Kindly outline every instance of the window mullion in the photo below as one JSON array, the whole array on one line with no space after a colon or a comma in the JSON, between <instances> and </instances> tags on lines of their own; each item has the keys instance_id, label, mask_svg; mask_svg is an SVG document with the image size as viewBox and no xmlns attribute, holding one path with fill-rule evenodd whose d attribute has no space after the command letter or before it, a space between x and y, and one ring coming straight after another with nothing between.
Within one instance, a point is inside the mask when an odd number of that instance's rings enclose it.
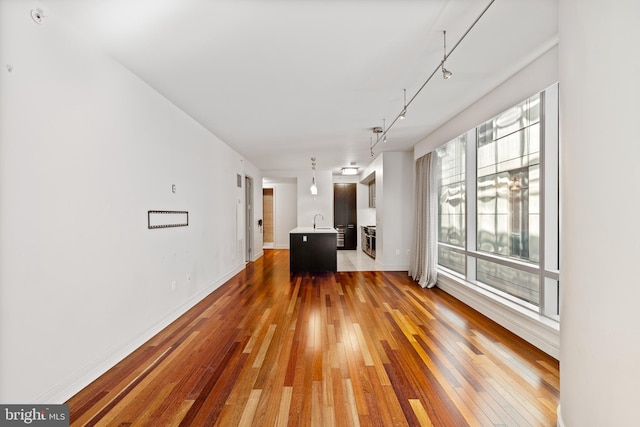
<instances>
[{"instance_id":1,"label":"window mullion","mask_svg":"<svg viewBox=\"0 0 640 427\"><path fill-rule=\"evenodd\" d=\"M467 142L466 147L465 180L465 201L466 211L465 215L466 223L466 240L465 248L467 252L466 261L466 279L471 282L475 282L476 278L476 259L470 252L476 250L477 230L477 206L477 128L473 128L467 132L466 138Z\"/></svg>"}]
</instances>

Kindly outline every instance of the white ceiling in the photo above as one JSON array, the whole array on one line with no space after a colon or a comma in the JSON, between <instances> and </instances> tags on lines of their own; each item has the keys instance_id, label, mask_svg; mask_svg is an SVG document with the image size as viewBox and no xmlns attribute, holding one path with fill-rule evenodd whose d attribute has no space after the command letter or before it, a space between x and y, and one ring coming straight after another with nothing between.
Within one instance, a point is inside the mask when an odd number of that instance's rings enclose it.
<instances>
[{"instance_id":1,"label":"white ceiling","mask_svg":"<svg viewBox=\"0 0 640 427\"><path fill-rule=\"evenodd\" d=\"M443 30L447 31L447 50L452 48L488 4L487 0L53 0L42 5L46 16L58 15L70 25L76 26L128 69L264 171L310 168L310 158L316 156L319 170L335 170L352 162L362 167L371 163L369 145L373 127L391 123L403 108L403 88L410 100L443 59ZM406 120L398 121L388 133L388 142L376 146L374 152L410 150L416 143L557 43L557 0L496 0L447 60L447 68L454 72L453 78L445 81L439 71L409 106Z\"/></svg>"}]
</instances>

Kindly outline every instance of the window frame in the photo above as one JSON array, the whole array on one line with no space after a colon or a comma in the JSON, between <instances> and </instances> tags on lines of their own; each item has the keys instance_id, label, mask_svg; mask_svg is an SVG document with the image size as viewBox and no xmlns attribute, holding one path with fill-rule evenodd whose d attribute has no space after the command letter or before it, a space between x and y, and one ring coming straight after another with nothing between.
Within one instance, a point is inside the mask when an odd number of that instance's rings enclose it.
<instances>
[{"instance_id":1,"label":"window frame","mask_svg":"<svg viewBox=\"0 0 640 427\"><path fill-rule=\"evenodd\" d=\"M464 247L438 242L438 247L465 255L465 275L438 264L438 268L461 279L470 284L483 289L551 319L559 320L559 288L560 284L559 253L559 131L558 83L540 92L540 154L539 169L540 173L539 216L539 259L537 263L530 262L477 250L477 240L478 218L477 211L478 139L479 125L466 132L465 162L465 243ZM536 305L476 279L477 267L477 259L537 275L539 300ZM448 142L456 141L460 136ZM438 172L440 178L440 168Z\"/></svg>"}]
</instances>

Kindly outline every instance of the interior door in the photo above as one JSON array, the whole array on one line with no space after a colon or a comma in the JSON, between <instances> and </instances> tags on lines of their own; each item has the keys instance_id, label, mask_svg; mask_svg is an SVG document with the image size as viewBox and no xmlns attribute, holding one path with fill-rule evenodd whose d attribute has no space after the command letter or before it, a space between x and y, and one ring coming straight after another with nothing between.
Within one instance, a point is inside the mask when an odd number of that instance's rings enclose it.
<instances>
[{"instance_id":1,"label":"interior door","mask_svg":"<svg viewBox=\"0 0 640 427\"><path fill-rule=\"evenodd\" d=\"M275 241L274 238L274 188L263 188L263 234L264 245L267 247L273 247Z\"/></svg>"}]
</instances>

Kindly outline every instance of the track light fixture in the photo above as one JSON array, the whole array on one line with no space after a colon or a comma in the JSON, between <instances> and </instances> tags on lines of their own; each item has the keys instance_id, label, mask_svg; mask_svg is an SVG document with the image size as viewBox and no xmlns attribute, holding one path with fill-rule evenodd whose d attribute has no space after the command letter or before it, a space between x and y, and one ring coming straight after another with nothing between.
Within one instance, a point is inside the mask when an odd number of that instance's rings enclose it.
<instances>
[{"instance_id":1,"label":"track light fixture","mask_svg":"<svg viewBox=\"0 0 640 427\"><path fill-rule=\"evenodd\" d=\"M441 67L442 69L443 77L445 80L450 78L453 74L453 73L445 68L445 62L447 58L446 49L446 31L447 30L443 31L443 40L444 52L443 59Z\"/></svg>"},{"instance_id":2,"label":"track light fixture","mask_svg":"<svg viewBox=\"0 0 640 427\"><path fill-rule=\"evenodd\" d=\"M496 0L490 0L487 5L465 32L453 47L447 55L446 48L446 31L443 31L443 37L444 55L442 60L409 101L406 101L406 88L405 91L405 102L402 110L391 123L388 128L384 128L381 132L379 127L373 128L377 136L375 143L370 142L370 152L371 156L374 156L374 147L380 142L386 142L386 134L398 120L404 120L406 116L406 111L408 107L415 99L418 95L431 80L438 71L442 71L444 79L449 79L454 74L445 68L446 59L453 53L458 46L466 37L495 1Z\"/></svg>"},{"instance_id":3,"label":"track light fixture","mask_svg":"<svg viewBox=\"0 0 640 427\"><path fill-rule=\"evenodd\" d=\"M406 101L406 89L403 89L404 93L404 105L403 109L400 114L399 117L400 120L404 120L406 117L407 104Z\"/></svg>"}]
</instances>

